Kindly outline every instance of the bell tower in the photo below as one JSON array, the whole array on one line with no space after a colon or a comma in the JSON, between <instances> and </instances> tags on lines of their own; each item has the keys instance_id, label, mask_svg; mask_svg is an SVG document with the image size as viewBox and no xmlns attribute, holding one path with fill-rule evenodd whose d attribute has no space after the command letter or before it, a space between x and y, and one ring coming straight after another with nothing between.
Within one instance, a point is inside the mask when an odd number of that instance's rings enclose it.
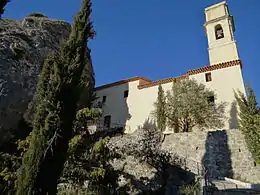
<instances>
[{"instance_id":1,"label":"bell tower","mask_svg":"<svg viewBox=\"0 0 260 195\"><path fill-rule=\"evenodd\" d=\"M217 4L211 6L205 9L206 22L204 26L207 36L208 42L208 51L209 55L210 65L212 65L224 62L231 61L239 59L238 51L237 49L236 42L234 38L235 27L233 17L229 13L228 7L227 3L224 1Z\"/></svg>"}]
</instances>

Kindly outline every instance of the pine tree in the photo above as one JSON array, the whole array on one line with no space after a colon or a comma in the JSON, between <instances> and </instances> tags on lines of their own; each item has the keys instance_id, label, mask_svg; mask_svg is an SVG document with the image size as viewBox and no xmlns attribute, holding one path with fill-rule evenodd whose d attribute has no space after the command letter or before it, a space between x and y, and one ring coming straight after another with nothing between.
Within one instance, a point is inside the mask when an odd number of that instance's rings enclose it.
<instances>
[{"instance_id":1,"label":"pine tree","mask_svg":"<svg viewBox=\"0 0 260 195\"><path fill-rule=\"evenodd\" d=\"M248 94L247 98L242 92L235 93L235 96L240 109L240 113L239 114L240 118L239 123L240 129L244 135L246 140L247 146L253 157L256 163L260 164L260 113L256 99L255 93L254 92L250 85L248 83L247 88Z\"/></svg>"},{"instance_id":2,"label":"pine tree","mask_svg":"<svg viewBox=\"0 0 260 195\"><path fill-rule=\"evenodd\" d=\"M157 100L155 104L155 112L157 124L158 129L162 132L165 131L166 127L166 117L165 113L166 99L164 92L164 91L161 85L159 85L158 89L158 93Z\"/></svg>"},{"instance_id":3,"label":"pine tree","mask_svg":"<svg viewBox=\"0 0 260 195\"><path fill-rule=\"evenodd\" d=\"M21 195L28 194L56 194L57 190L57 182L60 176L66 157L68 147L68 143L72 136L73 126L73 122L75 118L77 107L77 103L79 100L82 87L81 77L83 72L87 74L86 78L87 88L91 92L94 87L94 75L91 62L90 51L87 46L88 38L92 38L94 34L90 20L91 6L90 0L83 0L81 9L75 18L71 33L68 40L62 44L60 53L51 55L46 58L37 90L37 102L36 111L32 134L30 140L30 146L23 158L22 166L20 172L17 182L17 194Z\"/></svg>"}]
</instances>

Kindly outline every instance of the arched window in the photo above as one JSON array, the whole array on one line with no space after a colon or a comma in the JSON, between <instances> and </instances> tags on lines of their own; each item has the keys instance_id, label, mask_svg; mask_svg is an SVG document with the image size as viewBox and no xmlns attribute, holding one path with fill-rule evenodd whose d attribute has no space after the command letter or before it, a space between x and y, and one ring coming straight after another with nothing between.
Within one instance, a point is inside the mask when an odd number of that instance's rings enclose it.
<instances>
[{"instance_id":1,"label":"arched window","mask_svg":"<svg viewBox=\"0 0 260 195\"><path fill-rule=\"evenodd\" d=\"M216 39L219 39L224 38L224 34L222 26L219 24L215 26L215 33Z\"/></svg>"}]
</instances>

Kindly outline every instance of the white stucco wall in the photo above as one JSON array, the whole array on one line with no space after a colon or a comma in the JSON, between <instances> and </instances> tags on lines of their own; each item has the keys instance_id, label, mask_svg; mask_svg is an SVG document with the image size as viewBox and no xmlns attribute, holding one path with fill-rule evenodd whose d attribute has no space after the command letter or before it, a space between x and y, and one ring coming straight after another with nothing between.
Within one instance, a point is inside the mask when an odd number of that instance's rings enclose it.
<instances>
[{"instance_id":1,"label":"white stucco wall","mask_svg":"<svg viewBox=\"0 0 260 195\"><path fill-rule=\"evenodd\" d=\"M116 126L125 126L125 132L130 133L136 130L138 126L142 126L146 119L152 118L151 112L153 111L155 102L157 97L158 86L151 87L142 89L138 89L139 81L135 81L115 86L103 89L96 91L96 95L100 98L96 101L102 101L102 96L107 96L106 101L103 107L103 117L107 115L111 115L111 127ZM161 86L166 90L169 90L173 84L168 83ZM124 98L124 91L129 89L129 94L127 98Z\"/></svg>"},{"instance_id":2,"label":"white stucco wall","mask_svg":"<svg viewBox=\"0 0 260 195\"><path fill-rule=\"evenodd\" d=\"M237 50L236 42L234 41L232 41L219 46L208 48L210 64L212 65L217 64L223 62L225 62L239 59L239 56Z\"/></svg>"},{"instance_id":3,"label":"white stucco wall","mask_svg":"<svg viewBox=\"0 0 260 195\"><path fill-rule=\"evenodd\" d=\"M138 90L137 87L139 85L139 81L135 81L131 82L115 86L103 89L96 91L96 96L100 98L96 101L102 101L102 97L106 95L106 101L103 106L103 117L107 115L111 115L111 127L120 126L124 126L125 124L125 130L126 128L127 132L130 127L128 125L128 121L131 117L131 114L128 108L133 106L133 102L132 97L135 97L136 91ZM124 98L124 91L125 91L128 90L129 92L128 98Z\"/></svg>"},{"instance_id":4,"label":"white stucco wall","mask_svg":"<svg viewBox=\"0 0 260 195\"><path fill-rule=\"evenodd\" d=\"M211 6L205 9L206 21L214 20L215 19L219 17L222 17L228 15L228 11L226 7L226 2L224 1L222 2L221 2L217 4Z\"/></svg>"},{"instance_id":5,"label":"white stucco wall","mask_svg":"<svg viewBox=\"0 0 260 195\"><path fill-rule=\"evenodd\" d=\"M142 126L147 118L153 119L151 114L154 109L154 103L156 102L158 90L158 85L142 89L138 89L139 81L129 82L129 83L116 86L100 90L96 92L98 96L102 99L102 95L106 95L107 99L103 109L104 109L104 115L111 115L111 126L125 125L125 132L130 133L138 129L138 126ZM235 100L234 91L240 90L241 92L245 93L245 90L240 66L234 66L230 67L211 71L212 81L206 83L205 74L209 72L196 74L189 77L190 79L194 79L201 83L205 84L206 87L212 90L216 93L217 97L215 97L216 103L221 102L226 102L226 118L225 125L224 129L230 129L237 128L237 108L235 107L232 108L232 104ZM172 86L171 81L170 83L162 84L164 91L170 90ZM129 90L129 94L127 98L123 97L125 90Z\"/></svg>"},{"instance_id":6,"label":"white stucco wall","mask_svg":"<svg viewBox=\"0 0 260 195\"><path fill-rule=\"evenodd\" d=\"M208 82L206 82L205 75L207 73L203 73L192 75L190 77L204 84L208 88L212 90L216 93L217 97L216 98L216 103L221 102L226 102L227 106L226 107L226 120L224 129L232 129L237 128L236 125L237 125L235 120L234 122L236 116L234 116L234 112L238 113L236 112L233 107L232 114L233 115L231 118L231 111L232 103L236 101L235 100L234 91L240 90L241 92L245 93L244 83L240 66L234 66L226 68L211 71L212 81Z\"/></svg>"},{"instance_id":7,"label":"white stucco wall","mask_svg":"<svg viewBox=\"0 0 260 195\"><path fill-rule=\"evenodd\" d=\"M232 17L230 16L226 5L224 1L221 3L205 9L206 21L205 25L204 25L206 32L208 40L208 47L209 57L210 63L211 65L220 63L239 59L239 56L236 44L236 42L234 39L234 28L232 20ZM224 38L218 39L216 39L215 32L215 28L217 25L221 25L224 34Z\"/></svg>"},{"instance_id":8,"label":"white stucco wall","mask_svg":"<svg viewBox=\"0 0 260 195\"><path fill-rule=\"evenodd\" d=\"M137 130L138 126L142 126L146 119L153 119L152 112L154 109L154 103L156 102L158 91L158 85L156 86L150 87L142 89L136 91L135 94L132 94L133 96L129 98L131 107L130 110L132 117L128 124L131 126L131 131ZM164 91L171 89L172 85L172 83L165 83L167 84L162 84Z\"/></svg>"}]
</instances>

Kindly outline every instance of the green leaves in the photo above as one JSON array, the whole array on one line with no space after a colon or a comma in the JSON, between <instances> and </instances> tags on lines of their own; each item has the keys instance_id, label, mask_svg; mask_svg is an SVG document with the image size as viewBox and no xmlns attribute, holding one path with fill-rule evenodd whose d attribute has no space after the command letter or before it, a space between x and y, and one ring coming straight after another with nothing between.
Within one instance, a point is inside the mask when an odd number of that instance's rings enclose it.
<instances>
[{"instance_id":1,"label":"green leaves","mask_svg":"<svg viewBox=\"0 0 260 195\"><path fill-rule=\"evenodd\" d=\"M90 0L83 0L82 7L75 18L71 33L69 39L62 44L60 53L53 54L46 58L37 89L37 102L36 111L33 129L30 140L30 146L23 158L21 173L18 178L18 187L17 194L55 194L57 190L57 182L62 171L64 162L66 158L69 142L74 135L74 120L78 117L87 116L92 119L95 115L87 109L81 111L77 117L76 113L79 108L78 103L83 89L87 91L87 96L92 97L93 90L95 82L93 69L90 55L90 51L87 46L88 40L93 31L91 21L90 23L91 4ZM80 137L74 137L70 144L72 148L78 144L81 139ZM91 99L87 97L85 105L90 105ZM82 77L88 85L83 86L82 81Z\"/></svg>"},{"instance_id":2,"label":"green leaves","mask_svg":"<svg viewBox=\"0 0 260 195\"><path fill-rule=\"evenodd\" d=\"M239 91L235 94L235 96L240 109L239 115L240 117L239 123L240 125L240 129L243 133L244 134L247 145L256 163L260 164L260 113L259 109L254 92L250 85L249 84L247 85L248 97L244 96L246 95Z\"/></svg>"},{"instance_id":3,"label":"green leaves","mask_svg":"<svg viewBox=\"0 0 260 195\"><path fill-rule=\"evenodd\" d=\"M187 79L182 81L174 83L171 91L167 91L166 102L166 109L165 113L167 118L167 123L169 127L174 128L176 133L180 130L183 132L187 132L191 131L196 126L201 129L206 128L222 128L224 124L224 117L225 103L221 102L216 104L216 96L214 92L208 89L202 84L198 83L194 80ZM213 97L214 102L210 102L209 99Z\"/></svg>"},{"instance_id":4,"label":"green leaves","mask_svg":"<svg viewBox=\"0 0 260 195\"><path fill-rule=\"evenodd\" d=\"M154 114L156 118L157 124L158 129L162 132L165 131L166 127L166 113L165 115L166 107L166 98L164 92L164 91L161 85L160 84L158 88L158 92L157 101L155 103L155 109Z\"/></svg>"}]
</instances>

